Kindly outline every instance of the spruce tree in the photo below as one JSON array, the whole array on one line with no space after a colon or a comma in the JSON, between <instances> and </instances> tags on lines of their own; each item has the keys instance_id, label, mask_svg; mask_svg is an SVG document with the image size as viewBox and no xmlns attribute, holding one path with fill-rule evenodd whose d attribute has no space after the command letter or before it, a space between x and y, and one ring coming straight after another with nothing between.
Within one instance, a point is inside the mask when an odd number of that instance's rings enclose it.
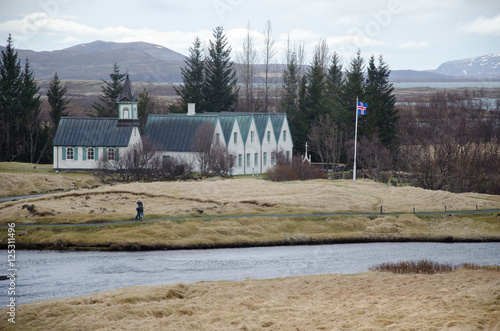
<instances>
[{"instance_id":1,"label":"spruce tree","mask_svg":"<svg viewBox=\"0 0 500 331\"><path fill-rule=\"evenodd\" d=\"M51 108L50 117L52 122L53 132L54 135L56 131L61 117L67 116L69 114L65 111L67 108L67 106L71 99L66 99L65 95L67 90L66 86L61 85L61 82L57 73L56 72L50 82L48 91L47 92L48 102Z\"/></svg>"},{"instance_id":2,"label":"spruce tree","mask_svg":"<svg viewBox=\"0 0 500 331\"><path fill-rule=\"evenodd\" d=\"M147 120L148 115L152 113L152 109L154 108L154 103L149 96L149 94L145 88L144 88L142 94L141 92L139 96L138 109L138 114L139 124L141 132L144 132L145 127Z\"/></svg>"},{"instance_id":3,"label":"spruce tree","mask_svg":"<svg viewBox=\"0 0 500 331\"><path fill-rule=\"evenodd\" d=\"M287 59L287 64L286 68L283 72L283 96L281 100L281 107L282 111L287 113L287 117L289 121L293 121L297 115L298 111L298 102L299 80L299 70L297 60L297 55L295 51L291 51Z\"/></svg>"},{"instance_id":4,"label":"spruce tree","mask_svg":"<svg viewBox=\"0 0 500 331\"><path fill-rule=\"evenodd\" d=\"M378 64L376 67L374 55L370 58L367 71L366 86L366 95L365 99L369 106L369 110L366 116L367 122L366 131L367 135L372 134L377 134L379 141L387 147L393 147L392 145L395 141L397 134L398 109L395 106L396 100L393 94L394 89L392 85L389 81L390 69L383 59L382 54L378 60Z\"/></svg>"},{"instance_id":5,"label":"spruce tree","mask_svg":"<svg viewBox=\"0 0 500 331\"><path fill-rule=\"evenodd\" d=\"M198 106L201 106L203 99L203 95L202 91L204 80L204 62L200 38L196 37L192 45L189 49L190 56L184 60L185 64L185 67L181 68L181 73L183 81L183 84L178 86L174 86L174 89L180 97L180 104L169 108L172 112L187 113L187 103L194 103Z\"/></svg>"},{"instance_id":6,"label":"spruce tree","mask_svg":"<svg viewBox=\"0 0 500 331\"><path fill-rule=\"evenodd\" d=\"M326 79L326 102L328 106L330 114L331 114L332 122L336 124L337 128L340 129L340 121L342 112L341 109L341 92L344 81L343 67L341 63L341 59L338 53L334 52L331 58L331 62L327 72Z\"/></svg>"},{"instance_id":7,"label":"spruce tree","mask_svg":"<svg viewBox=\"0 0 500 331\"><path fill-rule=\"evenodd\" d=\"M1 50L0 73L0 161L12 161L17 155L18 140L22 137L19 126L22 122L19 111L19 107L20 103L19 98L22 88L22 72L21 65L10 34L9 34L5 50Z\"/></svg>"},{"instance_id":8,"label":"spruce tree","mask_svg":"<svg viewBox=\"0 0 500 331\"><path fill-rule=\"evenodd\" d=\"M234 111L238 98L238 90L236 87L236 73L233 69L233 65L230 59L231 48L228 44L225 34L223 32L223 28L219 26L213 30L214 41L211 40L208 52L208 56L205 60L205 81L202 89L204 100L202 110L208 112Z\"/></svg>"},{"instance_id":9,"label":"spruce tree","mask_svg":"<svg viewBox=\"0 0 500 331\"><path fill-rule=\"evenodd\" d=\"M307 79L306 75L302 75L300 79L299 85L298 98L298 111L296 115L289 123L291 132L293 132L294 148L296 148L299 152L303 153L305 150L305 144L307 140L307 134L309 129L306 118L307 116Z\"/></svg>"},{"instance_id":10,"label":"spruce tree","mask_svg":"<svg viewBox=\"0 0 500 331\"><path fill-rule=\"evenodd\" d=\"M356 99L366 103L365 96L364 65L364 61L360 54L359 49L356 57L351 60L349 66L346 70L344 83L340 91L339 115L337 119L341 124L347 139L354 138L354 134L356 111ZM363 116L358 119L358 127L363 124L364 119Z\"/></svg>"},{"instance_id":11,"label":"spruce tree","mask_svg":"<svg viewBox=\"0 0 500 331\"><path fill-rule=\"evenodd\" d=\"M119 97L123 87L122 83L126 74L120 74L119 67L116 62L113 65L113 73L110 74L111 81L110 82L102 80L104 84L101 88L102 92L102 95L98 97L99 101L98 103L94 103L92 106L97 112L97 117L109 117L118 118L118 109L117 98Z\"/></svg>"},{"instance_id":12,"label":"spruce tree","mask_svg":"<svg viewBox=\"0 0 500 331\"><path fill-rule=\"evenodd\" d=\"M22 135L18 142L21 149L19 152L23 154L23 160L32 163L38 158L39 149L44 147L43 144L46 143L39 140L39 135L42 129L40 116L42 100L40 94L38 93L40 88L36 82L34 74L30 67L28 58L26 59L24 71L22 75L22 83L20 99L20 116L19 131Z\"/></svg>"}]
</instances>

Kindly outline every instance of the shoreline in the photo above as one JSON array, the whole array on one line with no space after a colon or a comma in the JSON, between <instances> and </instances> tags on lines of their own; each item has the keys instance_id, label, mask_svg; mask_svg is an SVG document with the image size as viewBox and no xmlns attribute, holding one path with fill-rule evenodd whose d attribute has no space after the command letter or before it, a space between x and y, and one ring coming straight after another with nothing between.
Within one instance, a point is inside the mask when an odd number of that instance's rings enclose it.
<instances>
[{"instance_id":1,"label":"shoreline","mask_svg":"<svg viewBox=\"0 0 500 331\"><path fill-rule=\"evenodd\" d=\"M105 246L87 246L48 244L37 243L20 245L16 250L46 250L69 251L97 251L120 252L143 251L182 250L194 250L217 249L267 247L294 246L330 245L351 244L378 243L388 242L393 243L423 242L436 243L475 243L500 242L500 236L479 237L457 237L447 235L431 237L420 236L396 237L379 236L369 237L358 237L311 239L299 239L272 241L257 242L223 243L199 243L187 245L180 244L176 245L146 244L142 244L134 242L126 243L115 243Z\"/></svg>"}]
</instances>

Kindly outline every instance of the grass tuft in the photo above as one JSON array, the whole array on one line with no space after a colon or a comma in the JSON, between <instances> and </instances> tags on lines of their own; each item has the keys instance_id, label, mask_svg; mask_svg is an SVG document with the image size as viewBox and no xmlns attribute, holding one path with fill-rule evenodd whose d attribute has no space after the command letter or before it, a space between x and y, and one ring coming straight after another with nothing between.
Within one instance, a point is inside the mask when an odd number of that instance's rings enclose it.
<instances>
[{"instance_id":1,"label":"grass tuft","mask_svg":"<svg viewBox=\"0 0 500 331\"><path fill-rule=\"evenodd\" d=\"M426 274L445 273L454 271L458 269L479 270L479 269L488 270L500 271L500 266L482 266L469 263L465 263L457 265L439 263L427 260L421 260L417 261L404 261L393 263L384 263L368 268L373 271L377 271L390 272L398 274Z\"/></svg>"}]
</instances>

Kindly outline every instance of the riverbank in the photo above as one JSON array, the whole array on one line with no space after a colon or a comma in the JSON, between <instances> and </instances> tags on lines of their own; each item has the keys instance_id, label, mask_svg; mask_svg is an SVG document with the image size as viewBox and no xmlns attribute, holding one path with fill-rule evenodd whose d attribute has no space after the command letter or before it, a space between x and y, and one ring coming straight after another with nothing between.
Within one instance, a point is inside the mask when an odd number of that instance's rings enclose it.
<instances>
[{"instance_id":1,"label":"riverbank","mask_svg":"<svg viewBox=\"0 0 500 331\"><path fill-rule=\"evenodd\" d=\"M259 280L203 282L160 286L145 286L119 289L80 297L36 302L17 307L16 325L31 330L70 330L74 329L97 330L249 330L268 329L272 330L395 329L498 329L500 325L500 272L490 270L467 270L461 269L450 273L429 275L416 274L403 275L381 272L368 272L352 275L325 275ZM0 321L0 329L5 330L16 330L4 317ZM1 309L0 314L6 316L7 309Z\"/></svg>"},{"instance_id":2,"label":"riverbank","mask_svg":"<svg viewBox=\"0 0 500 331\"><path fill-rule=\"evenodd\" d=\"M16 231L17 248L28 249L125 251L187 249L201 249L324 244L389 242L500 242L500 223L498 213L465 215L415 215L407 214L396 216L388 215L366 216L346 216L303 218L277 217L246 217L215 219L191 219L146 221L115 225L18 227Z\"/></svg>"}]
</instances>

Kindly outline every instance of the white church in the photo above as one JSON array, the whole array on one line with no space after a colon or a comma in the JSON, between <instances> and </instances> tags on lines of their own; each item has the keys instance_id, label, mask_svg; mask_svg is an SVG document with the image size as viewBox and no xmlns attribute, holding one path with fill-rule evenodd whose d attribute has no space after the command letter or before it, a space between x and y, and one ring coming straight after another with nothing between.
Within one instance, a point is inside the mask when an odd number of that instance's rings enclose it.
<instances>
[{"instance_id":1,"label":"white church","mask_svg":"<svg viewBox=\"0 0 500 331\"><path fill-rule=\"evenodd\" d=\"M293 143L286 115L281 113L243 113L231 112L209 113L196 113L194 104L189 105L188 114L149 115L145 127L144 134L140 135L138 116L138 98L133 94L130 80L127 74L122 92L117 101L119 109L117 118L79 118L65 117L61 118L53 143L54 160L53 164L54 170L89 170L97 168L99 159L105 154L109 160L117 160L127 151L139 147L144 139L155 146L156 153L165 158L175 158L194 165L196 170L195 153L192 149L197 129L202 125L211 124L214 130L212 141L223 144L235 161L230 173L234 175L264 173L275 164L277 151L291 160Z\"/></svg>"}]
</instances>

